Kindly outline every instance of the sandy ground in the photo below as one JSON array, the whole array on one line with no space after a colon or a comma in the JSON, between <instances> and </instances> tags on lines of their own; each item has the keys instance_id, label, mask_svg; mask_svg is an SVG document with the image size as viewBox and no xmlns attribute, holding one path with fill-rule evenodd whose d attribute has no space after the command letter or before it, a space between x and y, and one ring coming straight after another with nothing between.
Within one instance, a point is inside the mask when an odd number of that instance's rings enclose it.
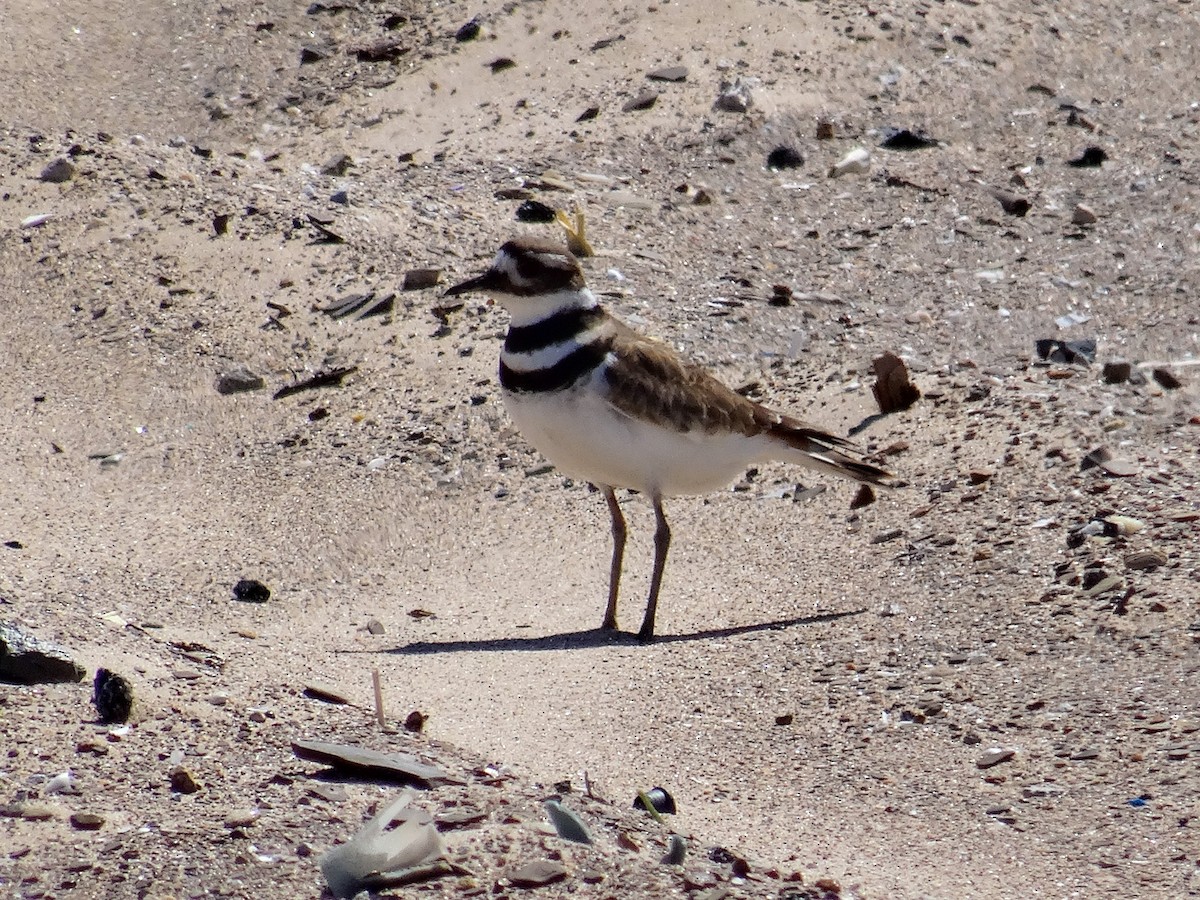
<instances>
[{"instance_id":1,"label":"sandy ground","mask_svg":"<svg viewBox=\"0 0 1200 900\"><path fill-rule=\"evenodd\" d=\"M0 555L0 615L132 680L139 719L120 735L95 723L89 684L0 688L3 732L0 886L11 897L320 896L319 854L350 835L389 792L359 781L333 800L304 793L314 767L293 758L287 742L299 736L401 749L465 773L466 783L422 795L430 812L477 804L491 830L456 829L466 875L395 892L508 893L514 864L557 853L570 873L544 894L918 897L1179 897L1200 895L1200 579L1198 103L1192 3L894 3L461 4L91 3L14 0L0 11L6 72L0 106L0 393L10 415L0 440ZM609 558L607 515L599 495L550 471L508 423L493 376L506 317L482 297L451 310L437 288L400 291L407 270L441 268L443 285L478 272L506 236L559 229L514 220L522 198L583 209L598 256L585 262L590 282L620 316L698 359L755 398L855 436L906 484L853 512L854 488L782 466L760 466L727 492L669 503L674 539L654 646L599 634ZM696 850L707 874L660 865L668 831L624 810L638 789L665 785L680 807L669 828L752 861L748 880L721 855ZM568 781L606 838L583 858L546 833L539 804ZM925 396L911 410L876 418L870 361L886 350L902 354ZM622 624L637 627L650 566L652 513L632 497ZM383 735L373 724L370 671L378 668L390 718L428 714L424 735ZM387 316L334 319L323 308L366 291L397 295ZM1041 338L1098 341L1093 365L1038 361ZM357 367L341 384L272 400L273 390L337 365ZM907 152L879 148L888 127L925 130L939 145ZM222 396L215 378L240 366L265 378L264 390ZM755 103L744 113L713 109L723 82L745 79ZM871 171L831 179L829 169L857 145L871 149ZM195 795L172 793L167 772L182 759L204 785ZM332 708L301 694L312 681L339 687L355 705ZM231 599L239 578L260 579L273 593L264 606ZM766 169L767 153L786 143L805 158L797 169ZM1137 520L1115 536L1072 533L1115 515ZM1120 476L1084 463L1099 445L1127 465ZM49 796L46 779L69 768L81 793ZM1133 362L1133 381L1107 383L1104 363ZM59 156L74 169L61 184L38 177ZM994 191L1029 201L1026 215L1006 213ZM682 83L645 78L666 65L688 68ZM651 109L622 110L648 87L661 92ZM1068 166L1090 146L1104 151L1102 166ZM104 818L95 832L71 824L80 809ZM454 32L478 15L480 36L460 43ZM310 215L345 239L322 244ZM770 305L775 284L792 289L791 305ZM19 815L20 803L43 805L49 818Z\"/></svg>"}]
</instances>

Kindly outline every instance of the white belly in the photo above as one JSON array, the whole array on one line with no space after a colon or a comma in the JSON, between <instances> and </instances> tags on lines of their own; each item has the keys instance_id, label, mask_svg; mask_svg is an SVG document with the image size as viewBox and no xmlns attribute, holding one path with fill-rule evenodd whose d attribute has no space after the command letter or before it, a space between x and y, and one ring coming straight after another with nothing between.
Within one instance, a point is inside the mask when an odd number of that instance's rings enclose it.
<instances>
[{"instance_id":1,"label":"white belly","mask_svg":"<svg viewBox=\"0 0 1200 900\"><path fill-rule=\"evenodd\" d=\"M648 423L617 411L593 391L580 388L554 394L504 394L507 410L527 441L566 474L597 484L670 496L706 493L724 487L751 465L770 457L763 440L738 434L707 434L700 432L680 432Z\"/></svg>"}]
</instances>

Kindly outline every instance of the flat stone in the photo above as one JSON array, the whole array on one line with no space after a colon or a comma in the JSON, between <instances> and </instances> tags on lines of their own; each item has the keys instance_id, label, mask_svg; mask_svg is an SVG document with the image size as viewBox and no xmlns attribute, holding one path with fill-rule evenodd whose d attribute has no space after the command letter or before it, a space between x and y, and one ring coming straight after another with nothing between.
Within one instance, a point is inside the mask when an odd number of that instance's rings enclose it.
<instances>
[{"instance_id":1,"label":"flat stone","mask_svg":"<svg viewBox=\"0 0 1200 900\"><path fill-rule=\"evenodd\" d=\"M58 157L45 166L39 176L39 180L49 183L63 183L72 179L75 173L75 167L66 157Z\"/></svg>"},{"instance_id":2,"label":"flat stone","mask_svg":"<svg viewBox=\"0 0 1200 900\"><path fill-rule=\"evenodd\" d=\"M104 825L105 821L104 817L98 814L87 812L78 812L72 814L69 819L71 826L77 830L92 831L98 830Z\"/></svg>"},{"instance_id":3,"label":"flat stone","mask_svg":"<svg viewBox=\"0 0 1200 900\"><path fill-rule=\"evenodd\" d=\"M329 766L337 770L366 777L417 783L428 786L430 782L444 780L449 777L443 770L422 763L415 758L404 754L387 753L346 745L327 742L306 740L293 740L292 745L293 752L299 758Z\"/></svg>"},{"instance_id":4,"label":"flat stone","mask_svg":"<svg viewBox=\"0 0 1200 900\"><path fill-rule=\"evenodd\" d=\"M684 66L671 66L654 70L648 73L646 77L652 80L667 82L681 82L685 81L688 75L688 69Z\"/></svg>"},{"instance_id":5,"label":"flat stone","mask_svg":"<svg viewBox=\"0 0 1200 900\"><path fill-rule=\"evenodd\" d=\"M985 752L977 759L976 764L977 768L982 769L987 769L1012 759L1015 755L1015 750L1000 748L994 748Z\"/></svg>"},{"instance_id":6,"label":"flat stone","mask_svg":"<svg viewBox=\"0 0 1200 900\"><path fill-rule=\"evenodd\" d=\"M566 868L560 863L550 860L536 860L520 867L509 874L508 879L514 887L529 888L536 888L551 884L564 879L568 873Z\"/></svg>"},{"instance_id":7,"label":"flat stone","mask_svg":"<svg viewBox=\"0 0 1200 900\"><path fill-rule=\"evenodd\" d=\"M213 384L218 393L224 395L259 390L265 387L265 380L244 366L239 365L219 374Z\"/></svg>"},{"instance_id":8,"label":"flat stone","mask_svg":"<svg viewBox=\"0 0 1200 900\"><path fill-rule=\"evenodd\" d=\"M34 636L13 622L0 622L0 680L23 684L78 682L82 680L86 673L84 668L73 660L64 648Z\"/></svg>"}]
</instances>

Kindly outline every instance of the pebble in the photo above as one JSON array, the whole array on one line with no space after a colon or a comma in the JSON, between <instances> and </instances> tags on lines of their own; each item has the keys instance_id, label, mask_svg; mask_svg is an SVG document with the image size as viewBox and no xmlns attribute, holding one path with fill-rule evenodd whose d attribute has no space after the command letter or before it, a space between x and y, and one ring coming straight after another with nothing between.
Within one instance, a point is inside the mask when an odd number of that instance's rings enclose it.
<instances>
[{"instance_id":1,"label":"pebble","mask_svg":"<svg viewBox=\"0 0 1200 900\"><path fill-rule=\"evenodd\" d=\"M1134 571L1151 571L1166 564L1167 558L1165 554L1154 550L1145 550L1129 554L1125 557L1124 561L1127 568Z\"/></svg>"},{"instance_id":2,"label":"pebble","mask_svg":"<svg viewBox=\"0 0 1200 900\"><path fill-rule=\"evenodd\" d=\"M190 771L182 766L175 766L169 773L170 784L173 791L183 794L192 794L198 792L202 787Z\"/></svg>"},{"instance_id":3,"label":"pebble","mask_svg":"<svg viewBox=\"0 0 1200 900\"><path fill-rule=\"evenodd\" d=\"M1098 216L1090 207L1084 204L1077 204L1073 209L1071 221L1076 225L1088 225L1093 224L1098 221Z\"/></svg>"},{"instance_id":4,"label":"pebble","mask_svg":"<svg viewBox=\"0 0 1200 900\"><path fill-rule=\"evenodd\" d=\"M566 840L586 844L594 844L593 839L582 819L576 813L564 806L559 801L551 799L544 802L545 809L558 835Z\"/></svg>"},{"instance_id":5,"label":"pebble","mask_svg":"<svg viewBox=\"0 0 1200 900\"><path fill-rule=\"evenodd\" d=\"M721 111L737 113L745 113L752 107L754 102L752 94L753 81L749 79L736 78L731 82L726 82L722 84L720 92L714 104L714 108Z\"/></svg>"},{"instance_id":6,"label":"pebble","mask_svg":"<svg viewBox=\"0 0 1200 900\"><path fill-rule=\"evenodd\" d=\"M74 661L66 649L36 637L12 622L0 622L0 680L24 684L35 684L73 682L81 681L86 673L85 669Z\"/></svg>"},{"instance_id":7,"label":"pebble","mask_svg":"<svg viewBox=\"0 0 1200 900\"><path fill-rule=\"evenodd\" d=\"M982 769L988 769L1012 759L1015 755L1015 750L1000 748L992 748L980 756L976 761L977 768Z\"/></svg>"},{"instance_id":8,"label":"pebble","mask_svg":"<svg viewBox=\"0 0 1200 900\"><path fill-rule=\"evenodd\" d=\"M1032 207L1029 200L1006 191L993 190L993 196L1000 204L1005 213L1017 217L1024 217Z\"/></svg>"},{"instance_id":9,"label":"pebble","mask_svg":"<svg viewBox=\"0 0 1200 900\"><path fill-rule=\"evenodd\" d=\"M58 157L45 166L39 176L39 180L49 183L64 183L72 179L76 171L75 167L66 157Z\"/></svg>"},{"instance_id":10,"label":"pebble","mask_svg":"<svg viewBox=\"0 0 1200 900\"><path fill-rule=\"evenodd\" d=\"M668 82L682 82L686 80L688 73L688 69L684 66L672 66L655 70L648 73L646 77L652 80Z\"/></svg>"},{"instance_id":11,"label":"pebble","mask_svg":"<svg viewBox=\"0 0 1200 900\"><path fill-rule=\"evenodd\" d=\"M257 580L242 578L233 586L233 595L236 600L253 603L266 603L270 596L270 589Z\"/></svg>"},{"instance_id":12,"label":"pebble","mask_svg":"<svg viewBox=\"0 0 1200 900\"><path fill-rule=\"evenodd\" d=\"M20 227L24 229L39 227L43 225L51 218L51 214L45 213L40 214L33 214L22 219Z\"/></svg>"},{"instance_id":13,"label":"pebble","mask_svg":"<svg viewBox=\"0 0 1200 900\"><path fill-rule=\"evenodd\" d=\"M537 860L525 864L510 873L508 879L514 887L531 888L541 887L564 879L567 875L567 869L560 863L550 860Z\"/></svg>"},{"instance_id":14,"label":"pebble","mask_svg":"<svg viewBox=\"0 0 1200 900\"><path fill-rule=\"evenodd\" d=\"M789 145L780 145L771 150L767 158L767 169L789 169L801 167L804 163L804 157L793 147Z\"/></svg>"},{"instance_id":15,"label":"pebble","mask_svg":"<svg viewBox=\"0 0 1200 900\"><path fill-rule=\"evenodd\" d=\"M366 627L367 631L372 635L378 636L385 634L385 627L382 622L377 619L372 619L367 622Z\"/></svg>"},{"instance_id":16,"label":"pebble","mask_svg":"<svg viewBox=\"0 0 1200 900\"><path fill-rule=\"evenodd\" d=\"M860 174L868 172L870 168L871 158L869 151L862 147L855 147L829 169L828 177L835 178L850 174Z\"/></svg>"},{"instance_id":17,"label":"pebble","mask_svg":"<svg viewBox=\"0 0 1200 900\"><path fill-rule=\"evenodd\" d=\"M96 813L84 812L72 813L69 818L70 824L78 830L89 831L99 830L104 825L105 821L104 817Z\"/></svg>"},{"instance_id":18,"label":"pebble","mask_svg":"<svg viewBox=\"0 0 1200 900\"><path fill-rule=\"evenodd\" d=\"M633 98L626 102L622 107L623 112L641 111L653 108L660 94L656 91L647 89L640 92Z\"/></svg>"},{"instance_id":19,"label":"pebble","mask_svg":"<svg viewBox=\"0 0 1200 900\"><path fill-rule=\"evenodd\" d=\"M1152 376L1157 383L1166 390L1175 390L1182 387L1182 381L1173 373L1169 370L1164 368L1155 368L1152 372Z\"/></svg>"},{"instance_id":20,"label":"pebble","mask_svg":"<svg viewBox=\"0 0 1200 900\"><path fill-rule=\"evenodd\" d=\"M265 381L261 376L257 375L244 365L238 365L218 375L214 383L214 387L218 394L224 395L259 390L265 387Z\"/></svg>"}]
</instances>

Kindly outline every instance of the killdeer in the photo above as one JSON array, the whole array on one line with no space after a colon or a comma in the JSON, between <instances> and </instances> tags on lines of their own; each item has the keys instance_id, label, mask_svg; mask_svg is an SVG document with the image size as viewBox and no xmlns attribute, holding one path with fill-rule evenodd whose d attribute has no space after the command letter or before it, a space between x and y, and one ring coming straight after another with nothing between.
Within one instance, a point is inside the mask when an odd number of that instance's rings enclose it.
<instances>
[{"instance_id":1,"label":"killdeer","mask_svg":"<svg viewBox=\"0 0 1200 900\"><path fill-rule=\"evenodd\" d=\"M649 496L656 516L655 555L647 605L638 637L644 643L653 639L657 604L671 535L664 511L664 497L705 493L727 485L750 465L778 459L867 483L885 484L891 476L885 470L854 458L851 443L803 421L769 410L729 389L701 366L686 361L665 345L641 335L607 313L587 286L578 260L562 246L543 240L517 238L503 244L487 272L449 288L448 296L480 291L493 295L508 310L511 320L500 356L499 379L507 411L527 440L563 472L591 482L604 494L610 514L613 543L608 599L602 628L617 629L617 602L627 530L614 489L631 488Z\"/></svg>"}]
</instances>

